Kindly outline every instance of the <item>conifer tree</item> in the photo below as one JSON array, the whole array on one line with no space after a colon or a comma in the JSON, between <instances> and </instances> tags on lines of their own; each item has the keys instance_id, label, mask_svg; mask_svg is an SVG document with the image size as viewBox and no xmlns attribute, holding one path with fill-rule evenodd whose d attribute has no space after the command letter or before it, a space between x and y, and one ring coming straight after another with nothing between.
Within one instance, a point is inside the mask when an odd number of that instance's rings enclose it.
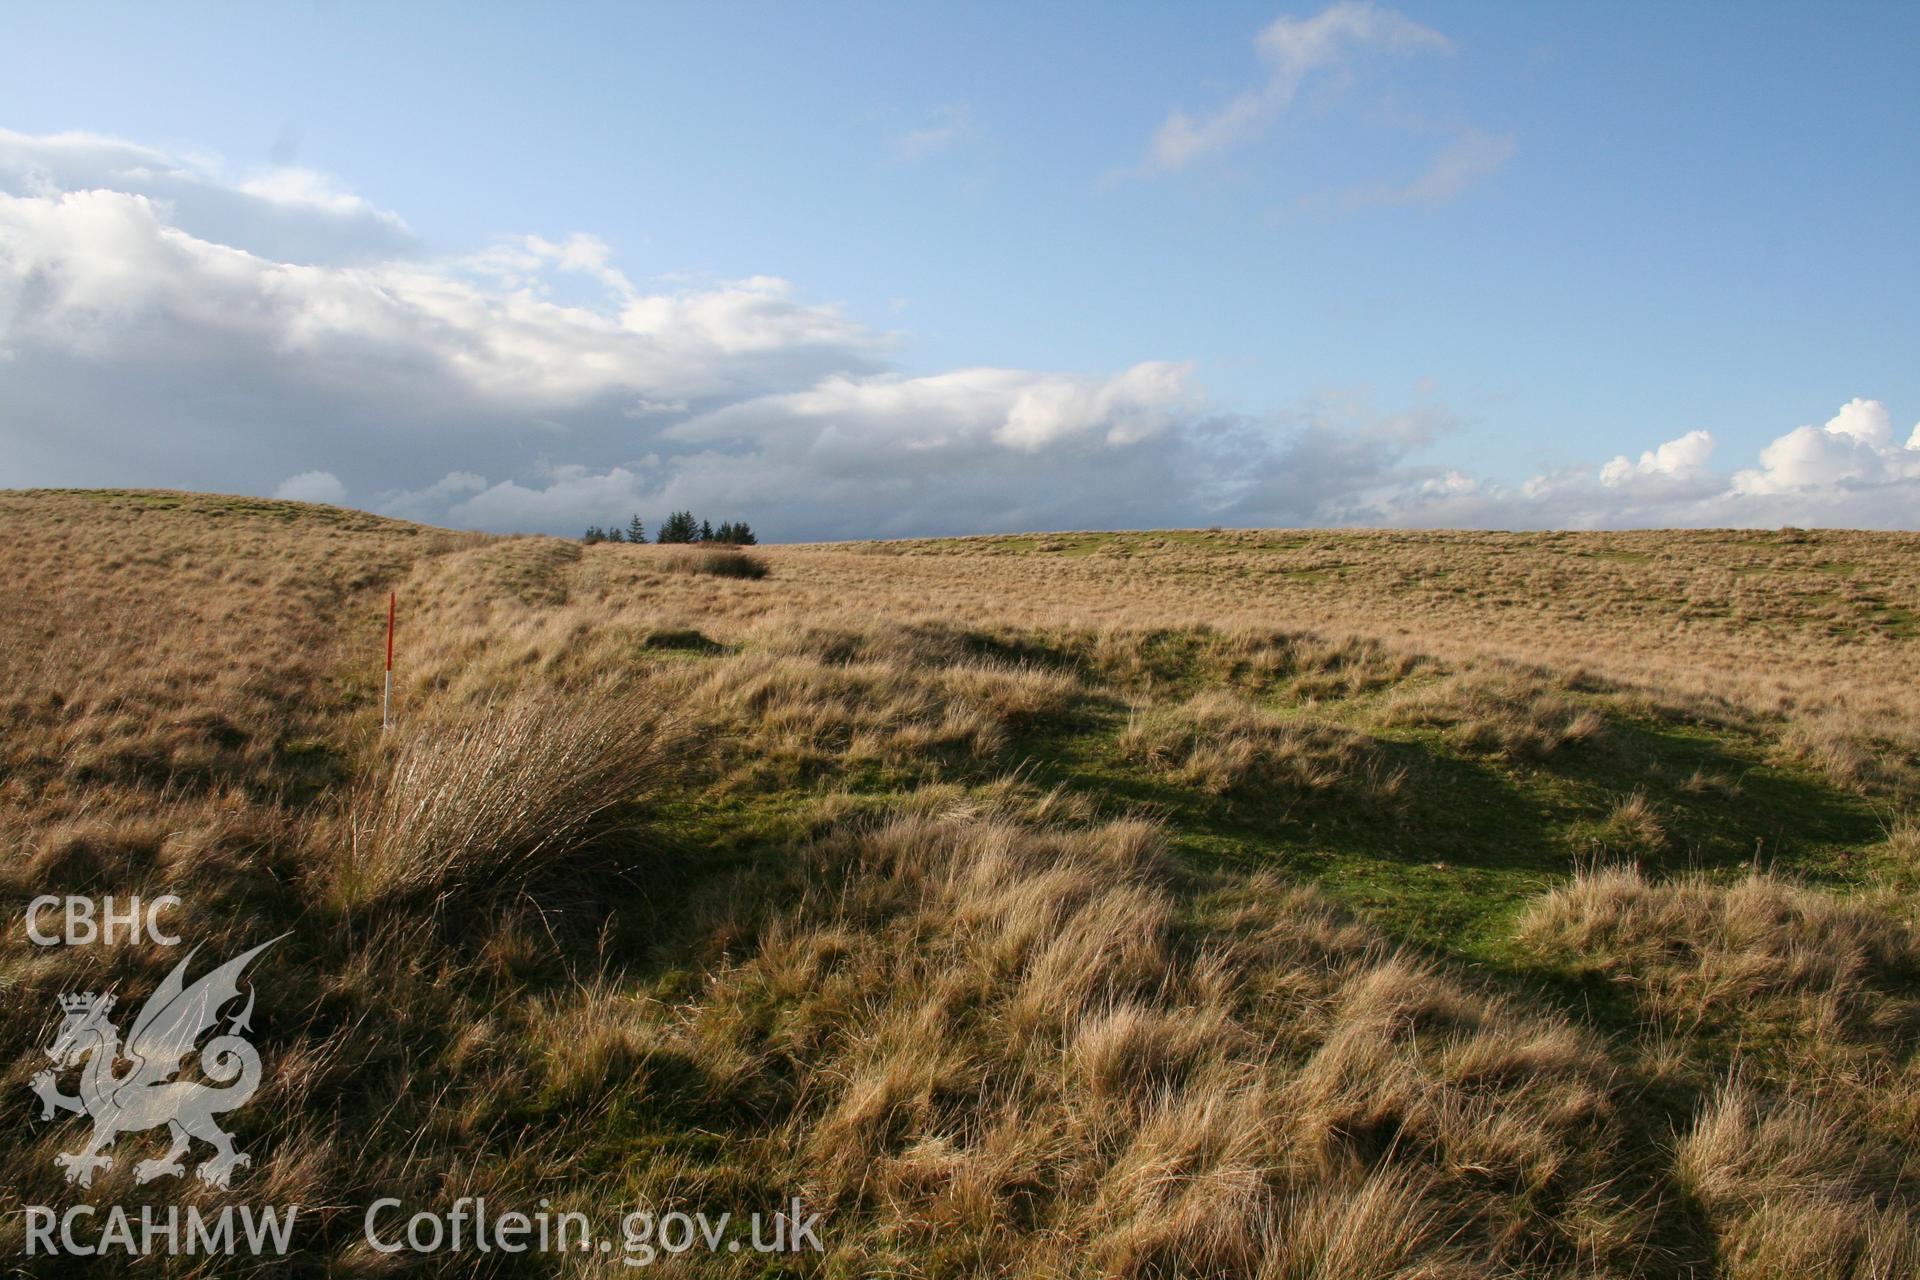
<instances>
[{"instance_id":1,"label":"conifer tree","mask_svg":"<svg viewBox=\"0 0 1920 1280\"><path fill-rule=\"evenodd\" d=\"M695 541L698 535L698 527L691 512L685 511L675 511L660 525L657 541L663 544L674 543L689 543Z\"/></svg>"}]
</instances>

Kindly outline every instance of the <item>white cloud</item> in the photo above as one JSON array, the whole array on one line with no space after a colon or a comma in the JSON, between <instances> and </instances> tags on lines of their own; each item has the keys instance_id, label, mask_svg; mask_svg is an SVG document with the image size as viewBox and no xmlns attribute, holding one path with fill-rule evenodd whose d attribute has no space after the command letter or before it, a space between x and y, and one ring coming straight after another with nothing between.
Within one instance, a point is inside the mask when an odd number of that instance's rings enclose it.
<instances>
[{"instance_id":1,"label":"white cloud","mask_svg":"<svg viewBox=\"0 0 1920 1280\"><path fill-rule=\"evenodd\" d=\"M527 408L573 403L619 388L646 388L658 396L691 397L732 392L795 353L808 352L810 365L863 365L885 342L830 308L796 302L789 283L767 276L668 293L621 292L617 311L556 302L523 277L503 292L483 277L498 261L329 267L283 263L190 236L166 220L164 207L145 196L97 190L36 197L0 196L0 286L5 288L7 341L24 349L57 342L83 345L98 358L134 359L198 342L205 351L255 351L289 375L321 381L386 377L421 395L449 394ZM608 274L575 241L530 256L529 275L550 268Z\"/></svg>"},{"instance_id":2,"label":"white cloud","mask_svg":"<svg viewBox=\"0 0 1920 1280\"><path fill-rule=\"evenodd\" d=\"M644 284L626 277L611 246L589 235L521 236L457 260L436 260L382 238L401 224L317 175L224 186L214 170L106 139L0 139L0 485L153 485L278 494L330 502L372 493L375 508L426 521L562 532L686 506L791 539L1021 529L1237 524L1659 525L1824 523L1912 526L1920 509L1920 428L1902 448L1883 405L1856 399L1826 423L1781 434L1749 466L1714 470L1713 437L1697 429L1633 454L1505 484L1426 459L1460 426L1424 390L1415 409L1383 412L1357 393L1325 395L1258 416L1215 409L1190 362L1147 359L1109 374L978 367L910 375L887 365L896 341L773 277ZM270 243L317 251L273 255Z\"/></svg>"},{"instance_id":3,"label":"white cloud","mask_svg":"<svg viewBox=\"0 0 1920 1280\"><path fill-rule=\"evenodd\" d=\"M1714 452L1715 442L1710 432L1697 428L1641 454L1637 463L1620 454L1601 469L1599 478L1604 486L1617 487L1632 482L1635 477L1655 476L1678 477L1689 476L1704 466Z\"/></svg>"},{"instance_id":4,"label":"white cloud","mask_svg":"<svg viewBox=\"0 0 1920 1280\"><path fill-rule=\"evenodd\" d=\"M329 471L311 470L291 476L275 489L273 496L277 499L337 505L344 503L346 491L341 481Z\"/></svg>"},{"instance_id":5,"label":"white cloud","mask_svg":"<svg viewBox=\"0 0 1920 1280\"><path fill-rule=\"evenodd\" d=\"M1421 494L1434 497L1456 497L1478 492L1481 486L1479 481L1456 469L1449 469L1442 474L1422 481L1418 487Z\"/></svg>"},{"instance_id":6,"label":"white cloud","mask_svg":"<svg viewBox=\"0 0 1920 1280\"><path fill-rule=\"evenodd\" d=\"M1470 184L1502 168L1515 154L1516 140L1512 133L1494 137L1468 127L1431 159L1423 171L1410 181L1400 185L1384 184L1352 190L1340 198L1340 203L1349 208L1372 206L1441 205L1458 197Z\"/></svg>"},{"instance_id":7,"label":"white cloud","mask_svg":"<svg viewBox=\"0 0 1920 1280\"><path fill-rule=\"evenodd\" d=\"M1732 479L1735 491L1747 494L1773 494L1836 488L1858 488L1920 478L1920 427L1905 448L1895 446L1891 416L1880 402L1854 398L1820 429L1806 424L1778 438L1761 451L1759 468L1739 471Z\"/></svg>"},{"instance_id":8,"label":"white cloud","mask_svg":"<svg viewBox=\"0 0 1920 1280\"><path fill-rule=\"evenodd\" d=\"M1891 416L1877 400L1853 399L1822 427L1802 426L1778 436L1759 451L1759 466L1719 472L1709 467L1716 444L1709 431L1695 429L1641 453L1637 460L1621 454L1595 471L1579 467L1536 476L1514 489L1484 484L1457 493L1411 492L1389 507L1389 523L1521 527L1771 527L1785 525L1912 528L1920 521L1920 428L1904 447L1896 444Z\"/></svg>"},{"instance_id":9,"label":"white cloud","mask_svg":"<svg viewBox=\"0 0 1920 1280\"><path fill-rule=\"evenodd\" d=\"M767 276L641 289L616 269L610 247L590 236L523 237L456 261L347 252L274 257L256 247L286 240L291 206L313 225L351 229L369 249L399 220L372 216L319 177L244 192L184 163L111 139L1 135L0 240L0 479L3 484L85 483L160 484L263 492L313 458L355 492L391 492L408 513L440 519L450 495L419 488L451 470L504 477L533 473L545 454L622 458L664 425L723 404L812 384L824 377L877 372L893 340ZM229 239L210 239L185 225L180 193L241 223Z\"/></svg>"},{"instance_id":10,"label":"white cloud","mask_svg":"<svg viewBox=\"0 0 1920 1280\"><path fill-rule=\"evenodd\" d=\"M167 223L190 235L290 263L369 262L415 254L418 244L403 219L343 189L331 179L304 169L275 168L234 182L223 177L215 160L178 157L122 140L83 133L32 136L0 129L0 195L51 197L66 193L105 190L146 197L157 205Z\"/></svg>"},{"instance_id":11,"label":"white cloud","mask_svg":"<svg viewBox=\"0 0 1920 1280\"><path fill-rule=\"evenodd\" d=\"M1841 408L1823 429L1829 434L1848 437L1879 449L1890 447L1894 438L1890 414L1880 402L1856 398Z\"/></svg>"},{"instance_id":12,"label":"white cloud","mask_svg":"<svg viewBox=\"0 0 1920 1280\"><path fill-rule=\"evenodd\" d=\"M971 107L965 103L955 103L940 107L932 113L925 124L905 132L895 139L894 150L899 159L910 161L922 159L971 138L976 131Z\"/></svg>"},{"instance_id":13,"label":"white cloud","mask_svg":"<svg viewBox=\"0 0 1920 1280\"><path fill-rule=\"evenodd\" d=\"M1196 116L1176 107L1153 134L1143 161L1129 173L1138 178L1172 173L1257 139L1285 114L1310 78L1332 79L1350 74L1361 54L1375 52L1408 55L1453 52L1449 38L1392 10L1378 8L1367 0L1342 0L1310 18L1280 17L1260 32L1254 43L1265 70L1265 79L1207 115ZM1518 144L1513 133L1493 135L1460 121L1436 122L1400 110L1401 126L1449 138L1412 178L1301 195L1297 201L1304 209L1356 209L1371 206L1434 206L1452 201L1476 181L1502 168L1514 155Z\"/></svg>"},{"instance_id":14,"label":"white cloud","mask_svg":"<svg viewBox=\"0 0 1920 1280\"><path fill-rule=\"evenodd\" d=\"M1190 381L1191 365L1149 361L1107 379L984 368L914 378L893 375L829 378L803 391L750 399L692 419L669 429L669 436L693 441L746 440L787 450L858 452L866 456L990 449L1032 454L1055 447L1088 445L1116 447L1139 443L1192 419L1203 398Z\"/></svg>"},{"instance_id":15,"label":"white cloud","mask_svg":"<svg viewBox=\"0 0 1920 1280\"><path fill-rule=\"evenodd\" d=\"M378 209L366 200L343 189L329 176L301 167L281 167L235 184L235 190L282 206L315 210L345 219L367 219L403 230L405 224L394 215Z\"/></svg>"},{"instance_id":16,"label":"white cloud","mask_svg":"<svg viewBox=\"0 0 1920 1280\"><path fill-rule=\"evenodd\" d=\"M798 295L777 276L644 289L619 272L610 246L590 236L516 237L458 261L287 262L190 233L162 198L103 186L67 191L56 185L0 196L0 346L18 357L0 366L1 483L164 483L262 492L319 450L329 470L288 479L279 490L319 499L363 491L392 513L502 527L569 528L604 505L693 492L779 514L791 532L857 532L876 513L849 485L881 477L901 529L935 508L950 529L974 526L973 502L1009 520L1062 518L1095 505L1112 469L1137 469L1112 495L1152 492L1169 518L1181 499L1164 460L1204 407L1187 365L1149 360L1111 376L977 369L913 378L883 369L893 339ZM262 220L290 200L355 212L328 180L306 175L245 194ZM929 484L945 491L930 503L912 495Z\"/></svg>"},{"instance_id":17,"label":"white cloud","mask_svg":"<svg viewBox=\"0 0 1920 1280\"><path fill-rule=\"evenodd\" d=\"M1311 18L1279 17L1259 33L1254 44L1267 73L1262 83L1241 93L1213 112L1197 118L1176 107L1153 134L1141 174L1173 172L1199 159L1244 143L1263 133L1291 104L1304 81L1313 73L1343 66L1361 51L1370 49L1403 54L1450 51L1452 44L1446 37L1391 10L1380 9L1365 0L1342 0Z\"/></svg>"}]
</instances>

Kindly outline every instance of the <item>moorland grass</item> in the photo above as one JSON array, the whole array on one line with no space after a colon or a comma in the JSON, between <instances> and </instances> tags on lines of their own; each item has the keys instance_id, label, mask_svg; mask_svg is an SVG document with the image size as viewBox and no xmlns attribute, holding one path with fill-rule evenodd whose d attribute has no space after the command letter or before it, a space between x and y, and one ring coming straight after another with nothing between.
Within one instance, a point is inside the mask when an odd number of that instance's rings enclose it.
<instances>
[{"instance_id":1,"label":"moorland grass","mask_svg":"<svg viewBox=\"0 0 1920 1280\"><path fill-rule=\"evenodd\" d=\"M1911 906L1920 709L1911 687L1914 538L1802 531L1587 535L1174 531L759 549L767 577L686 573L665 548L455 534L330 508L186 494L79 491L0 495L11 606L0 620L0 693L10 726L0 767L0 887L14 916L35 893L182 895L181 931L219 956L291 930L258 979L266 1089L235 1123L256 1161L230 1192L131 1180L137 1137L95 1194L127 1203L300 1202L297 1272L373 1273L358 1213L377 1194L443 1207L462 1194L581 1210L608 1224L639 1203L769 1211L796 1193L825 1211L826 1256L787 1260L800 1275L1900 1277L1916 1266L1920 1092L1911 1082L1920 988ZM164 947L38 949L13 932L0 945L7 1185L35 1204L70 1199L51 1161L76 1130L40 1122L28 1089L55 994L76 988L149 990L175 959ZM387 590L400 592L399 728L379 731L378 658ZM418 1260L438 1273L571 1273L554 1258ZM700 1258L693 1274L759 1274L759 1258ZM0 1220L0 1249L19 1254L18 1216Z\"/></svg>"}]
</instances>

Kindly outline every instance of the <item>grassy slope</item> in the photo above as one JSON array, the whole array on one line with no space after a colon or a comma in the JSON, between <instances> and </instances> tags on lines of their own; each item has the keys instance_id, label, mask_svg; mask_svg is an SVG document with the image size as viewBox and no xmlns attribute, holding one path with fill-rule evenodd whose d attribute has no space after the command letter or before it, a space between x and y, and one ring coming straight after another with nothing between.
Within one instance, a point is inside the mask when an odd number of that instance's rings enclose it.
<instances>
[{"instance_id":1,"label":"grassy slope","mask_svg":"<svg viewBox=\"0 0 1920 1280\"><path fill-rule=\"evenodd\" d=\"M1147 1274L1252 1270L1166 1203L1126 1200L1121 1175L1142 1137L1111 1151L1062 1118L1092 1105L1023 1083L1022 1128L1092 1147L1086 1178L995 1192L963 1212L904 1172L936 1132L974 1151L935 1087L890 1138L857 1127L841 1082L876 1070L860 1046L891 1043L893 986L841 989L835 962L787 955L857 954L890 931L943 955L951 907L893 883L897 861L856 851L905 802L952 824L1008 817L1026 840L1144 815L1164 825L1168 973L1189 971L1188 948L1227 948L1284 883L1310 886L1362 920L1373 965L1395 945L1508 1022L1565 1016L1615 1096L1602 1183L1622 1200L1593 1228L1540 1187L1471 1189L1473 1159L1373 1151L1349 1124L1321 1178L1349 1201L1393 1160L1410 1159L1438 1219L1424 1243L1362 1247L1382 1273L1772 1274L1782 1246L1672 1152L1705 1127L1733 1064L1787 1094L1836 1067L1811 1050L1806 983L1765 983L1747 1021L1738 984L1709 990L1682 1013L1650 996L1693 980L1671 946L1633 971L1526 920L1582 867L1621 861L1737 887L1758 865L1861 902L1912 873L1897 707L1847 752L1796 743L1792 713L1622 687L1581 673L1398 657L1376 646L1170 626L922 622L923 602L818 619L801 592L856 594L872 581L832 583L836 559L775 550L765 584L689 578L646 568L649 550L480 541L329 509L193 495L77 493L3 496L15 580L60 607L18 615L4 650L23 732L4 765L10 895L186 887L199 937L295 928L288 956L312 1002L280 1014L280 1106L260 1145L279 1195L345 1206L397 1184L425 1203L488 1186L610 1214L642 1198L751 1205L800 1188L836 1209L841 1274L882 1266L932 1274L1077 1265ZM415 600L419 648L406 706L456 732L464 708L527 692L603 707L637 680L684 711L665 763L641 762L619 824L522 877L480 874L431 902L363 899L333 871L367 795L397 786L390 752L366 728L376 693L365 650L387 585ZM1218 583L1249 571L1313 592L1367 593L1373 534L1050 536L891 546L858 562L864 575L918 559L1128 558L1128 572ZM1896 647L1912 638L1911 549L1850 535L1848 556L1765 543L1795 567L1792 584L1741 601L1737 631ZM8 1034L27 1045L54 990L158 976L171 956L45 957L8 938ZM1229 689L1248 752L1225 764L1143 741L1140 728ZM1691 555L1685 534L1545 538L1536 556L1602 564L1631 597L1636 570ZM1000 1015L948 1032L973 1054L959 1078L1026 1081L1028 1053L1076 1052L1072 1026L1023 1049ZM1294 755L1307 724L1349 731L1395 786L1371 792L1344 766L1309 786ZM1254 1000L1235 1024L1280 1051L1281 1089L1303 1089L1322 1040ZM1903 1108L1905 1024L1832 1035ZM1422 582L1497 581L1512 536L1455 537ZM1832 1191L1844 1213L1893 1212L1883 1237L1910 1230L1903 1168ZM214 622L229 627L223 683L198 689L182 646ZM8 1177L29 1198L64 1195L45 1168L54 1133L17 1153ZM345 1212L305 1241L307 1262L364 1265ZM1653 576L1635 624L1652 634L1715 604L1663 603L1667 580ZM1905 1152L1915 1138L1904 1110L1832 1121ZM1602 729L1562 744L1500 736L1586 710ZM1897 1003L1913 993L1900 958L1866 963L1867 994ZM885 1203L816 1146L820 1131L865 1154ZM1164 1240L1117 1239L1082 1213L1166 1223ZM96 627L134 635L110 671L88 658ZM30 1124L23 1053L9 1075L6 1123ZM1305 1182L1287 1192L1292 1236L1312 1239ZM1848 1245L1833 1272L1872 1275L1873 1248ZM1213 1047L1205 1071L1255 1070L1241 1049ZM1358 975L1310 1002L1340 1013ZM1282 962L1253 959L1242 984L1259 988ZM159 609L183 612L175 634L152 626ZM1055 1256L1021 1227L1068 1242ZM1306 1159L1288 1146L1262 1168ZM1406 577L1375 574L1390 598Z\"/></svg>"}]
</instances>

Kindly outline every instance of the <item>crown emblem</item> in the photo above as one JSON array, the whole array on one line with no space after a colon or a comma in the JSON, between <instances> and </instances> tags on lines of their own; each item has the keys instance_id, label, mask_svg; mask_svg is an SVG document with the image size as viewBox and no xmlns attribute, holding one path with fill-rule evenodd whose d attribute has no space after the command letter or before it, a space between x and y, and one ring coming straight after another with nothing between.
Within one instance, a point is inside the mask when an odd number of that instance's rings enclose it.
<instances>
[{"instance_id":1,"label":"crown emblem","mask_svg":"<svg viewBox=\"0 0 1920 1280\"><path fill-rule=\"evenodd\" d=\"M112 1009L115 998L112 994L101 996L91 992L64 994L59 997L63 1009L69 1013L86 1013L97 1007L102 1014Z\"/></svg>"}]
</instances>

